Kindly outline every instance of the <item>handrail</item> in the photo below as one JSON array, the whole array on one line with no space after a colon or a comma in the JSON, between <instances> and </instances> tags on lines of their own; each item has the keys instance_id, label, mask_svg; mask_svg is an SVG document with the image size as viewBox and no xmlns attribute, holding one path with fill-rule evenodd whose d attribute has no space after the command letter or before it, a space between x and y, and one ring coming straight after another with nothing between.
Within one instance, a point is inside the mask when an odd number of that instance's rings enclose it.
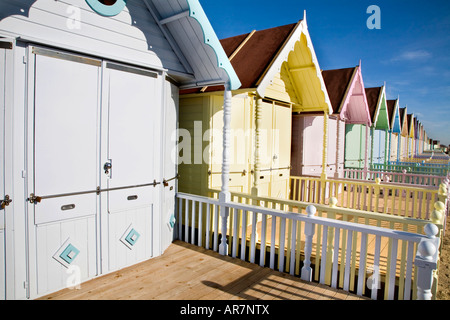
<instances>
[{"instance_id":1,"label":"handrail","mask_svg":"<svg viewBox=\"0 0 450 320\"><path fill-rule=\"evenodd\" d=\"M374 299L380 297L381 281L385 282L384 299L409 299L414 298L429 299L437 292L437 286L433 286L433 270L437 269L439 238L432 238L439 233L437 227L428 223L425 228L426 235L382 228L322 217L313 216L322 209L309 205L306 209L306 215L253 205L222 201L201 196L177 193L178 210L177 217L179 239L209 249L212 242L214 251L218 251L219 235L221 235L221 253L253 263L257 263L257 247L259 247L259 265L296 275L307 281L315 280L335 288L342 288L346 291L355 290L358 295L364 295L366 290L370 290L370 296ZM387 255L380 250L388 242L389 251ZM249 231L247 222L251 217L252 224ZM375 246L368 246L369 241L375 241ZM374 274L366 279L369 270ZM371 282L367 289L365 285L366 280ZM261 218L260 227L255 226ZM395 290L396 283L399 289Z\"/></svg>"},{"instance_id":2,"label":"handrail","mask_svg":"<svg viewBox=\"0 0 450 320\"><path fill-rule=\"evenodd\" d=\"M377 225L380 226L387 223L392 229L396 225L403 225L402 230L415 229L415 233L423 233L423 229L429 222L428 220L411 218L397 215L393 215L382 213L335 206L332 207L326 204L322 204L314 203L314 206L321 212L330 213L336 216L342 216L344 220L350 217L356 217L362 220L369 223L372 220L377 221ZM310 202L257 196L236 192L230 192L232 201L240 201L241 204L243 199L251 200L253 205L257 205L261 206L261 201L266 205L271 204L271 208L278 206L281 208L293 208L298 210L307 208L307 206L313 204ZM214 197L218 197L220 190L209 189L208 192ZM434 222L441 231L443 228L443 222L434 220Z\"/></svg>"},{"instance_id":3,"label":"handrail","mask_svg":"<svg viewBox=\"0 0 450 320\"><path fill-rule=\"evenodd\" d=\"M346 168L342 170L344 174L344 179L363 180L375 180L375 178L379 177L384 180L384 183L388 183L390 184L395 183L406 184L423 187L428 186L438 188L440 184L446 180L445 176L430 175L422 174L418 174L403 172L395 172L377 171L360 169L352 168ZM386 181L385 177L389 177L389 181Z\"/></svg>"},{"instance_id":4,"label":"handrail","mask_svg":"<svg viewBox=\"0 0 450 320\"><path fill-rule=\"evenodd\" d=\"M306 177L297 177L291 176L291 200L297 200L324 204L326 200L331 197L336 197L339 202L339 206L355 209L392 214L421 219L428 219L433 206L439 199L439 191L434 189L413 187L409 186L386 184L381 184L365 181L336 180Z\"/></svg>"}]
</instances>

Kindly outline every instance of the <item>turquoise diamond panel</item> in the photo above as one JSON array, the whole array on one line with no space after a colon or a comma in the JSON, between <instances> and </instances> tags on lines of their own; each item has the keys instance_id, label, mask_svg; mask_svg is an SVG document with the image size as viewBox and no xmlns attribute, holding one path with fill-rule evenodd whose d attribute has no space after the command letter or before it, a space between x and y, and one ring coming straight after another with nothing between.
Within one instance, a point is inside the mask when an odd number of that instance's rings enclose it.
<instances>
[{"instance_id":1,"label":"turquoise diamond panel","mask_svg":"<svg viewBox=\"0 0 450 320\"><path fill-rule=\"evenodd\" d=\"M138 239L139 239L140 235L135 229L132 229L125 238L126 241L132 246L134 246Z\"/></svg>"},{"instance_id":2,"label":"turquoise diamond panel","mask_svg":"<svg viewBox=\"0 0 450 320\"><path fill-rule=\"evenodd\" d=\"M66 263L71 264L80 252L78 249L71 244L69 244L60 255L60 258L64 260Z\"/></svg>"}]
</instances>

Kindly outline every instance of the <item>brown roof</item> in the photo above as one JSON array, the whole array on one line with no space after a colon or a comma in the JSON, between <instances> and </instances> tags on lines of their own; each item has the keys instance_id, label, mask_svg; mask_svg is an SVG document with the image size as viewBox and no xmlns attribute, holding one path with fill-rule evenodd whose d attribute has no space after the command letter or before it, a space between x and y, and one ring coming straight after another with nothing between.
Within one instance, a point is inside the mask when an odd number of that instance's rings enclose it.
<instances>
[{"instance_id":1,"label":"brown roof","mask_svg":"<svg viewBox=\"0 0 450 320\"><path fill-rule=\"evenodd\" d=\"M330 70L326 70L322 71L322 75L327 89L328 93L333 109L333 113L338 113L339 109L351 80L355 70L355 66L351 68L349 68Z\"/></svg>"},{"instance_id":2,"label":"brown roof","mask_svg":"<svg viewBox=\"0 0 450 320\"><path fill-rule=\"evenodd\" d=\"M257 83L271 64L298 23L291 24L272 28L254 32L244 45L232 59L231 63L239 78L242 84L240 89L251 88L256 88ZM246 34L240 35L220 40L224 50L229 58L251 33ZM210 91L223 90L223 86L209 87L206 91ZM199 91L197 88L190 90L183 90L179 93L185 94Z\"/></svg>"},{"instance_id":3,"label":"brown roof","mask_svg":"<svg viewBox=\"0 0 450 320\"><path fill-rule=\"evenodd\" d=\"M408 114L407 116L408 130L408 135L411 129L412 124L413 126L412 119L413 121L412 116L413 116L412 114Z\"/></svg>"},{"instance_id":4,"label":"brown roof","mask_svg":"<svg viewBox=\"0 0 450 320\"><path fill-rule=\"evenodd\" d=\"M270 65L297 24L296 23L255 32L235 56L231 61L231 63L237 74L242 84L241 88L255 88L258 81ZM247 34L224 39L220 41L227 55L230 56L246 38L250 34Z\"/></svg>"},{"instance_id":5,"label":"brown roof","mask_svg":"<svg viewBox=\"0 0 450 320\"><path fill-rule=\"evenodd\" d=\"M394 125L395 118L394 117L394 113L395 105L397 100L387 100L386 103L387 101L388 114L391 115L391 129L393 129Z\"/></svg>"},{"instance_id":6,"label":"brown roof","mask_svg":"<svg viewBox=\"0 0 450 320\"><path fill-rule=\"evenodd\" d=\"M382 87L378 87L374 88L367 88L365 89L370 115L372 119L372 122L374 122L375 115L378 101L380 93L382 89Z\"/></svg>"},{"instance_id":7,"label":"brown roof","mask_svg":"<svg viewBox=\"0 0 450 320\"><path fill-rule=\"evenodd\" d=\"M400 118L403 125L403 120L406 109L407 108L400 108L399 110L400 114Z\"/></svg>"}]
</instances>

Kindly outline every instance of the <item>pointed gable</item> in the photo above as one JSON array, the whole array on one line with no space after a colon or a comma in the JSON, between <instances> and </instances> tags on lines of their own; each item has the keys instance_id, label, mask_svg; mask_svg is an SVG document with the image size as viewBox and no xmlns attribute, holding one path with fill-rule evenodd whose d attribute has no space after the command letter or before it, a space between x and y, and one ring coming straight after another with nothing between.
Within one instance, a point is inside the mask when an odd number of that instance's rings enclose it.
<instances>
[{"instance_id":1,"label":"pointed gable","mask_svg":"<svg viewBox=\"0 0 450 320\"><path fill-rule=\"evenodd\" d=\"M281 80L287 84L291 84L292 88L290 96L294 95L296 99L290 98L298 102L293 105L293 112L327 112L329 115L333 113L331 104L321 71L309 33L305 14L303 20L299 21L296 25L293 31L283 44L282 48L274 59L269 67L257 83L257 93L262 97L266 96L266 91L275 83L274 79L281 73ZM257 51L252 54L259 54Z\"/></svg>"},{"instance_id":2,"label":"pointed gable","mask_svg":"<svg viewBox=\"0 0 450 320\"><path fill-rule=\"evenodd\" d=\"M282 46L297 24L291 24L254 32L225 39L220 41L233 66L242 84L241 88L256 88L258 81L270 65L280 50Z\"/></svg>"},{"instance_id":3,"label":"pointed gable","mask_svg":"<svg viewBox=\"0 0 450 320\"><path fill-rule=\"evenodd\" d=\"M262 30L220 40L220 42L233 68L241 82L241 89L255 90L260 97L277 100L291 104L294 112L326 112L332 115L332 108L315 53L311 41L305 18L296 23ZM200 89L182 90L181 94L204 92L223 91L223 86L217 85Z\"/></svg>"},{"instance_id":4,"label":"pointed gable","mask_svg":"<svg viewBox=\"0 0 450 320\"><path fill-rule=\"evenodd\" d=\"M409 130L408 132L407 112L407 109L406 107L404 108L400 108L399 113L400 113L401 125L401 135L407 138Z\"/></svg>"},{"instance_id":5,"label":"pointed gable","mask_svg":"<svg viewBox=\"0 0 450 320\"><path fill-rule=\"evenodd\" d=\"M382 87L368 88L365 89L368 104L373 126L376 129L389 129L389 117L385 93L385 88L383 85Z\"/></svg>"},{"instance_id":6,"label":"pointed gable","mask_svg":"<svg viewBox=\"0 0 450 320\"><path fill-rule=\"evenodd\" d=\"M399 110L399 99L395 99L397 100L387 100L387 103L388 113L390 116L390 130L394 133L400 133L401 131L401 126Z\"/></svg>"},{"instance_id":7,"label":"pointed gable","mask_svg":"<svg viewBox=\"0 0 450 320\"><path fill-rule=\"evenodd\" d=\"M413 138L414 138L414 116L413 114L409 114L407 115L408 131L408 137Z\"/></svg>"},{"instance_id":8,"label":"pointed gable","mask_svg":"<svg viewBox=\"0 0 450 320\"><path fill-rule=\"evenodd\" d=\"M341 119L350 124L362 124L371 125L371 120L363 81L360 66L357 67L322 71L323 78L329 95L334 114L339 114Z\"/></svg>"}]
</instances>

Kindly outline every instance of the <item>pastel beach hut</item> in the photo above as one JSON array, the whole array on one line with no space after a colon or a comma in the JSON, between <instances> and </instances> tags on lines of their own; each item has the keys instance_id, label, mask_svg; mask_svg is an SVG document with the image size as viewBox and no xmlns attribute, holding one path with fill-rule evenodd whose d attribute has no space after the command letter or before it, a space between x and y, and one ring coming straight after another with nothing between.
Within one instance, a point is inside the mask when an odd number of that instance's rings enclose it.
<instances>
[{"instance_id":1,"label":"pastel beach hut","mask_svg":"<svg viewBox=\"0 0 450 320\"><path fill-rule=\"evenodd\" d=\"M406 160L410 159L414 154L414 123L415 119L414 114L407 114L407 128L408 134L407 139L408 137L407 144L407 158Z\"/></svg>"},{"instance_id":2,"label":"pastel beach hut","mask_svg":"<svg viewBox=\"0 0 450 320\"><path fill-rule=\"evenodd\" d=\"M171 155L178 146L172 136L177 133L179 88L194 88L212 84L220 84L236 90L240 83L198 0L139 1L73 0L58 1L38 0L7 1L0 1L0 104L0 196L7 200L0 210L0 299L33 299L66 287L71 280L82 282L161 255L174 240L175 199L177 190L177 162Z\"/></svg>"},{"instance_id":3,"label":"pastel beach hut","mask_svg":"<svg viewBox=\"0 0 450 320\"><path fill-rule=\"evenodd\" d=\"M388 142L389 118L388 110L386 100L385 86L382 87L366 88L366 94L369 108L372 119L370 146L370 166L385 164L387 159L386 160L387 153L386 153Z\"/></svg>"},{"instance_id":4,"label":"pastel beach hut","mask_svg":"<svg viewBox=\"0 0 450 320\"><path fill-rule=\"evenodd\" d=\"M401 137L400 152L399 161L402 161L407 158L408 146L408 138L409 134L408 123L407 111L407 107L403 108L400 108L401 131Z\"/></svg>"},{"instance_id":5,"label":"pastel beach hut","mask_svg":"<svg viewBox=\"0 0 450 320\"><path fill-rule=\"evenodd\" d=\"M325 70L322 73L333 108L333 114L329 117L328 154L328 163L327 168L332 177L343 178L343 168L364 168L367 161L368 152L366 146L368 142L368 129L371 125L371 119L368 106L360 64L356 67L332 70Z\"/></svg>"},{"instance_id":6,"label":"pastel beach hut","mask_svg":"<svg viewBox=\"0 0 450 320\"><path fill-rule=\"evenodd\" d=\"M309 33L306 18L296 23L252 32L220 40L222 45L242 84L239 90L233 90L231 124L233 138L230 143L231 155L229 181L230 191L247 193L255 195L287 198L289 194L289 179L291 171L291 137L300 134L298 123L291 115L310 111L316 111L329 114L331 111L325 87ZM206 86L200 90L183 90L180 99L180 128L203 139L203 158L194 163L180 163L179 170L181 178L179 188L185 192L207 195L210 189L215 190L220 186L220 165L214 160L221 156L221 131L223 114L222 95L223 88L219 86ZM192 159L200 151L191 150Z\"/></svg>"},{"instance_id":7,"label":"pastel beach hut","mask_svg":"<svg viewBox=\"0 0 450 320\"><path fill-rule=\"evenodd\" d=\"M388 154L387 158L389 162L399 161L400 151L400 143L401 125L399 107L399 99L394 100L387 100L388 113L390 117L389 138Z\"/></svg>"}]
</instances>

